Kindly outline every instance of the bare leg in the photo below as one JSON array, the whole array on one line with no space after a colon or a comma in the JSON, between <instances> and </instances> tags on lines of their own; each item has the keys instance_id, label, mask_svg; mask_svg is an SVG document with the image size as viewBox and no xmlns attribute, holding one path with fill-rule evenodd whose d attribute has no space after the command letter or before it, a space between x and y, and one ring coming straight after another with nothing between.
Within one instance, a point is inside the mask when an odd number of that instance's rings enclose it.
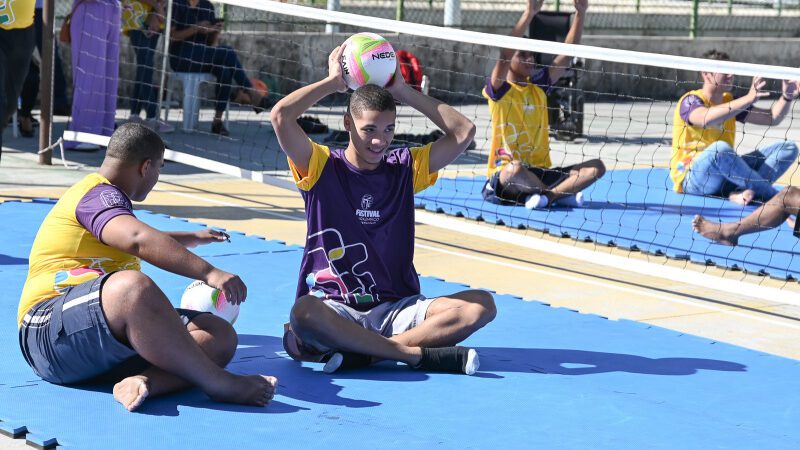
<instances>
[{"instance_id":1,"label":"bare leg","mask_svg":"<svg viewBox=\"0 0 800 450\"><path fill-rule=\"evenodd\" d=\"M146 360L158 369L137 376L140 382L135 389L136 394L125 407L136 406L151 392L162 393L185 386L176 377L200 388L214 400L235 403L263 406L273 397L276 383L275 378L257 375L247 376L238 376L224 370L204 352L186 328L161 290L145 275L137 271L123 271L110 276L104 284L101 296L102 307L112 332L119 341L129 345Z\"/></svg>"},{"instance_id":2,"label":"bare leg","mask_svg":"<svg viewBox=\"0 0 800 450\"><path fill-rule=\"evenodd\" d=\"M580 192L595 182L604 175L606 170L604 164L598 159L594 159L573 166L569 176L551 190L547 188L539 178L518 161L513 161L505 166L500 174L500 184L503 188L505 193L504 198L508 195L522 199L533 194L546 195L549 204L561 198L570 196Z\"/></svg>"},{"instance_id":3,"label":"bare leg","mask_svg":"<svg viewBox=\"0 0 800 450\"><path fill-rule=\"evenodd\" d=\"M519 161L512 161L504 166L499 176L500 185L503 189L502 198L516 198L522 201L529 196L535 194L542 194L547 187L543 183L536 175L532 173Z\"/></svg>"},{"instance_id":4,"label":"bare leg","mask_svg":"<svg viewBox=\"0 0 800 450\"><path fill-rule=\"evenodd\" d=\"M140 374L123 379L114 386L114 397L130 411L136 410L147 397L162 395L191 387L191 383L180 377L156 367L151 366ZM224 368L233 356L239 339L232 327L224 320L210 314L202 314L194 318L186 327L191 336L209 358L220 367Z\"/></svg>"},{"instance_id":5,"label":"bare leg","mask_svg":"<svg viewBox=\"0 0 800 450\"><path fill-rule=\"evenodd\" d=\"M594 159L575 165L567 178L553 188L552 191L546 193L549 199L549 204L561 198L570 196L582 191L594 183L604 175L606 170L605 166L600 159Z\"/></svg>"},{"instance_id":6,"label":"bare leg","mask_svg":"<svg viewBox=\"0 0 800 450\"><path fill-rule=\"evenodd\" d=\"M793 215L797 215L800 207L800 189L793 187L789 187L780 192L767 202L739 222L721 223L710 222L700 215L694 217L693 224L694 231L710 239L726 245L737 245L739 236L757 232L776 227Z\"/></svg>"},{"instance_id":7,"label":"bare leg","mask_svg":"<svg viewBox=\"0 0 800 450\"><path fill-rule=\"evenodd\" d=\"M417 327L390 338L403 345L425 347L442 347L456 345L493 320L496 315L496 308L491 294L485 291L475 290L466 290L447 297L441 297L431 303L428 309L425 321Z\"/></svg>"},{"instance_id":8,"label":"bare leg","mask_svg":"<svg viewBox=\"0 0 800 450\"><path fill-rule=\"evenodd\" d=\"M422 350L418 347L411 347L386 338L342 317L328 307L318 298L309 295L298 298L293 307L290 316L292 330L303 341L310 344L317 343L326 347L368 355L378 358L404 362L415 367L421 360Z\"/></svg>"}]
</instances>

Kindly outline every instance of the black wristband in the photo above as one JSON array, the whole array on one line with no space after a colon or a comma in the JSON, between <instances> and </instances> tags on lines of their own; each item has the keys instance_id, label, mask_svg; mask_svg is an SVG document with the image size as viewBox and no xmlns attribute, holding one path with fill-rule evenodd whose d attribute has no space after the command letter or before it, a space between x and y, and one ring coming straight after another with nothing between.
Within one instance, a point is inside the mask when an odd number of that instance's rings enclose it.
<instances>
[{"instance_id":1,"label":"black wristband","mask_svg":"<svg viewBox=\"0 0 800 450\"><path fill-rule=\"evenodd\" d=\"M786 94L782 94L783 99L788 102L791 102L795 99L792 97L787 98L785 95Z\"/></svg>"}]
</instances>

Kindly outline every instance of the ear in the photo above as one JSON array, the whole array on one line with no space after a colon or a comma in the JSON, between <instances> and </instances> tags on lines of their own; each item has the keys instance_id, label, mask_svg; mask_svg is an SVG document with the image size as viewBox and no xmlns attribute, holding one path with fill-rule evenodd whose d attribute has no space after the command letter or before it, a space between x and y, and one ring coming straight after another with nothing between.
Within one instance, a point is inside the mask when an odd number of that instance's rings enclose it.
<instances>
[{"instance_id":1,"label":"ear","mask_svg":"<svg viewBox=\"0 0 800 450\"><path fill-rule=\"evenodd\" d=\"M350 132L352 127L352 118L350 114L346 113L345 113L343 117L343 121L344 127L346 131Z\"/></svg>"},{"instance_id":2,"label":"ear","mask_svg":"<svg viewBox=\"0 0 800 450\"><path fill-rule=\"evenodd\" d=\"M139 171L140 176L144 177L148 173L151 168L152 164L152 160L148 158L149 159L147 159L140 163L138 171Z\"/></svg>"}]
</instances>

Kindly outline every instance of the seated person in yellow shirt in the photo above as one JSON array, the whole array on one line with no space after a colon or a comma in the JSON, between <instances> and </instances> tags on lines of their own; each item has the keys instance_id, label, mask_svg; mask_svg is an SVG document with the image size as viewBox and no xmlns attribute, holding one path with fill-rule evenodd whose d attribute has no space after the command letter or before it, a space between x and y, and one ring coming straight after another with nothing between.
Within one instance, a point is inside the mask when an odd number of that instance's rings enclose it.
<instances>
[{"instance_id":1,"label":"seated person in yellow shirt","mask_svg":"<svg viewBox=\"0 0 800 450\"><path fill-rule=\"evenodd\" d=\"M121 380L113 388L113 396L128 410L134 410L148 398L196 385L216 401L262 406L272 399L277 381L274 377L235 375L223 369L233 356L237 346L237 335L229 323L215 316L190 310L174 309L161 289L140 270L140 258L165 270L193 279L198 279L222 290L229 301L239 303L246 299L246 286L239 277L216 268L186 248L226 240L226 234L212 230L189 232L161 232L138 220L133 212L131 201L143 201L158 180L164 160L164 143L155 132L139 124L128 123L116 130L110 140L105 158L98 172L90 174L67 190L43 221L32 247L28 273L18 310L19 341L23 355L36 374L52 384L72 384L115 373L123 367L138 367L144 370L120 376Z\"/></svg>"},{"instance_id":2,"label":"seated person in yellow shirt","mask_svg":"<svg viewBox=\"0 0 800 450\"><path fill-rule=\"evenodd\" d=\"M488 101L492 124L492 137L488 167L488 180L483 189L483 196L487 201L503 204L523 204L529 208L543 208L557 203L566 206L582 206L582 191L603 176L606 167L598 158L565 167L552 167L550 156L547 93L558 79L565 73L571 57L564 55L557 56L550 67L540 67L535 64L534 53L520 50L503 49L483 92ZM588 0L575 0L576 13L565 42L572 44L579 44L588 5ZM512 37L521 37L541 8L544 0L529 0L525 11L511 33Z\"/></svg>"},{"instance_id":3,"label":"seated person in yellow shirt","mask_svg":"<svg viewBox=\"0 0 800 450\"><path fill-rule=\"evenodd\" d=\"M797 159L799 147L792 141L781 141L767 145L741 156L735 150L736 121L767 126L779 125L790 109L792 101L798 97L798 81L783 81L781 96L767 109L754 107L756 101L769 95L764 89L766 82L760 77L754 77L749 92L744 96L734 99L730 92L733 81L733 75L721 73L701 72L703 88L685 93L679 101L674 116L672 152L670 172L675 192L698 195L727 197L732 201L745 205L754 200L767 201L778 192L772 185ZM707 59L727 61L729 57L726 53L712 50L702 56Z\"/></svg>"}]
</instances>

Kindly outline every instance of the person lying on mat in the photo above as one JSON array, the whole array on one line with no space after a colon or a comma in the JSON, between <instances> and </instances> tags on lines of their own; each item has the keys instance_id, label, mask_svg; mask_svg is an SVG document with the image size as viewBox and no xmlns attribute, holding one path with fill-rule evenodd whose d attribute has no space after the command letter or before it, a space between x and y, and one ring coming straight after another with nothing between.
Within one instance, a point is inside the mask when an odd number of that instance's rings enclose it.
<instances>
[{"instance_id":1,"label":"person lying on mat","mask_svg":"<svg viewBox=\"0 0 800 450\"><path fill-rule=\"evenodd\" d=\"M19 340L23 355L36 374L51 383L62 384L80 383L102 375L120 380L113 386L113 396L128 410L136 410L146 398L196 385L216 401L263 406L273 398L277 381L274 377L255 375L237 375L223 370L237 348L237 335L229 323L213 315L173 308L163 291L140 270L140 258L165 270L193 279L198 279L222 290L231 302L243 302L248 289L238 276L216 268L185 248L226 240L225 233L209 229L196 232L160 232L139 221L133 213L131 201L143 201L158 180L164 160L164 143L156 133L140 124L128 123L118 128L112 135L101 168L69 188L45 218L34 241L29 260L29 271L18 308Z\"/></svg>"},{"instance_id":2,"label":"person lying on mat","mask_svg":"<svg viewBox=\"0 0 800 450\"><path fill-rule=\"evenodd\" d=\"M488 101L491 118L492 135L488 166L488 179L482 191L485 200L499 204L524 205L530 209L547 207L556 204L567 206L582 206L582 191L602 177L606 169L602 161L595 159L564 167L551 167L547 95L557 81L565 74L572 57L565 55L556 56L550 68L536 65L534 52L510 49L501 49L499 58L496 63L483 91L483 95ZM572 44L579 44L588 5L588 0L575 0L576 13L565 42ZM510 34L514 37L521 37L543 5L544 0L529 0L526 9Z\"/></svg>"},{"instance_id":3,"label":"person lying on mat","mask_svg":"<svg viewBox=\"0 0 800 450\"><path fill-rule=\"evenodd\" d=\"M744 96L734 99L731 93L733 75L723 73L701 72L703 88L685 93L680 99L674 114L673 140L670 173L675 192L698 195L726 197L739 204L748 205L752 200L767 201L778 192L772 185L797 159L799 147L792 141L781 141L770 144L740 156L734 149L737 122L768 126L779 125L791 108L791 103L799 94L797 81L783 81L781 94L769 109L754 107L755 102L770 95L764 90L766 82L762 77L753 77L749 92ZM729 57L726 53L711 49L702 56L706 59L728 61Z\"/></svg>"},{"instance_id":4,"label":"person lying on mat","mask_svg":"<svg viewBox=\"0 0 800 450\"><path fill-rule=\"evenodd\" d=\"M278 102L271 112L272 124L304 200L307 218L307 241L299 275L297 296L284 331L284 347L292 359L325 363L324 372L329 373L342 369L364 367L377 360L401 361L417 369L473 374L480 364L475 349L454 346L493 320L496 312L492 295L483 290L467 290L435 299L421 296L419 279L413 264L414 246L414 194L435 183L438 171L451 162L467 148L475 133L475 125L451 107L419 92L406 84L398 69L387 89L369 84L358 89L351 96L342 124L349 134L349 143L345 149L329 149L310 140L297 123L297 118L313 105L327 96L347 89L339 62L344 48L338 47L329 55L329 75L322 80L297 90ZM395 100L405 103L425 115L445 133L440 139L423 147L388 150L395 132L396 109Z\"/></svg>"},{"instance_id":5,"label":"person lying on mat","mask_svg":"<svg viewBox=\"0 0 800 450\"><path fill-rule=\"evenodd\" d=\"M743 219L737 222L720 223L712 222L700 215L695 216L692 223L694 231L709 239L725 245L736 246L740 236L774 228L785 222L794 228L794 235L800 238L800 221L795 220L800 206L800 188L790 186L780 192Z\"/></svg>"}]
</instances>

